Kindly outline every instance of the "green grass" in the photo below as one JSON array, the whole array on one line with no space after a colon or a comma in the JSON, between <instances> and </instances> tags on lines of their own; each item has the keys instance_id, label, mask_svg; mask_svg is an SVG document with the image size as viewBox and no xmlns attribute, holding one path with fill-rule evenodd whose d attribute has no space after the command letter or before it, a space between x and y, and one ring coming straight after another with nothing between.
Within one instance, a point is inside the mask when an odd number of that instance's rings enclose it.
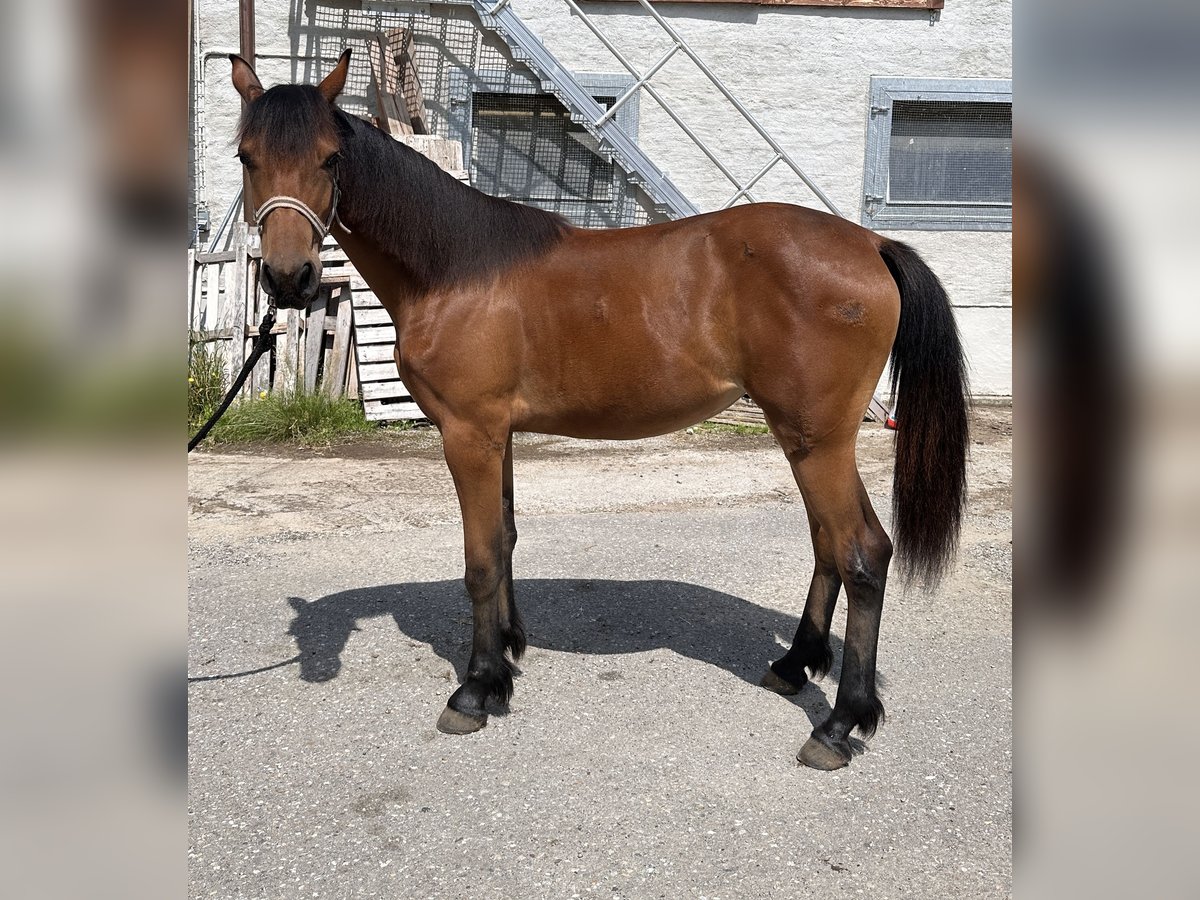
<instances>
[{"instance_id":1,"label":"green grass","mask_svg":"<svg viewBox=\"0 0 1200 900\"><path fill-rule=\"evenodd\" d=\"M725 434L742 436L761 435L769 434L769 430L765 425L743 424L729 424L713 422L703 422L693 426L692 430L698 433Z\"/></svg>"},{"instance_id":2,"label":"green grass","mask_svg":"<svg viewBox=\"0 0 1200 900\"><path fill-rule=\"evenodd\" d=\"M188 421L189 433L195 431L209 417L219 404L226 389L223 380L221 360L214 350L212 343L193 341L190 348L188 367Z\"/></svg>"},{"instance_id":3,"label":"green grass","mask_svg":"<svg viewBox=\"0 0 1200 900\"><path fill-rule=\"evenodd\" d=\"M362 408L357 401L329 398L323 394L275 392L266 397L243 402L231 407L213 431L210 440L224 444L249 443L284 443L302 446L328 445L333 442L375 431L375 424L365 419Z\"/></svg>"},{"instance_id":4,"label":"green grass","mask_svg":"<svg viewBox=\"0 0 1200 900\"><path fill-rule=\"evenodd\" d=\"M352 400L332 399L321 393L309 394L298 390L275 391L263 397L234 403L210 433L207 442L214 444L281 443L303 446L320 446L375 431L376 424L366 420L360 403ZM189 361L188 424L190 436L219 405L226 389L220 358L207 343L193 343Z\"/></svg>"}]
</instances>

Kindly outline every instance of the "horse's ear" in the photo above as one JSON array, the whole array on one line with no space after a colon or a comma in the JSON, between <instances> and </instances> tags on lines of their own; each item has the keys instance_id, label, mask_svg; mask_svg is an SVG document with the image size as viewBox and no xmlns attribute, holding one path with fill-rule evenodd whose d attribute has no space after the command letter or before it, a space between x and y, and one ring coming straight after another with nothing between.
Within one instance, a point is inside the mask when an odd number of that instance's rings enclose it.
<instances>
[{"instance_id":1,"label":"horse's ear","mask_svg":"<svg viewBox=\"0 0 1200 900\"><path fill-rule=\"evenodd\" d=\"M263 94L264 90L252 67L239 55L231 54L230 58L232 65L232 77L233 85L245 102L250 103Z\"/></svg>"},{"instance_id":2,"label":"horse's ear","mask_svg":"<svg viewBox=\"0 0 1200 900\"><path fill-rule=\"evenodd\" d=\"M333 103L343 90L347 79L351 54L351 49L347 48L343 52L334 68L318 86L318 90L328 102Z\"/></svg>"}]
</instances>

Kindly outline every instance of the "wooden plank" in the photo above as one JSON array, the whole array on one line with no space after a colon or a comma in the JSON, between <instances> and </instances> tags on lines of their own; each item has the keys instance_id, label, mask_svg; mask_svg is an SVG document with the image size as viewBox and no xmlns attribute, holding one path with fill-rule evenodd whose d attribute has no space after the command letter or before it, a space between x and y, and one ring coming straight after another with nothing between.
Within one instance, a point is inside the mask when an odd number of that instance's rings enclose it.
<instances>
[{"instance_id":1,"label":"wooden plank","mask_svg":"<svg viewBox=\"0 0 1200 900\"><path fill-rule=\"evenodd\" d=\"M373 309L382 310L383 306L375 295L369 292L354 292L352 300L352 303L356 311L364 309Z\"/></svg>"},{"instance_id":2,"label":"wooden plank","mask_svg":"<svg viewBox=\"0 0 1200 900\"><path fill-rule=\"evenodd\" d=\"M353 319L350 297L351 293L347 287L337 291L336 324L332 347L326 369L323 385L326 394L333 398L345 395L347 371Z\"/></svg>"},{"instance_id":3,"label":"wooden plank","mask_svg":"<svg viewBox=\"0 0 1200 900\"><path fill-rule=\"evenodd\" d=\"M210 252L196 251L194 255L197 263L203 265L226 263L235 261L236 257L236 248L224 251Z\"/></svg>"},{"instance_id":4,"label":"wooden plank","mask_svg":"<svg viewBox=\"0 0 1200 900\"><path fill-rule=\"evenodd\" d=\"M305 393L311 394L316 392L319 365L321 361L325 329L326 305L330 298L329 289L321 289L309 310L305 325L305 360L303 382Z\"/></svg>"},{"instance_id":5,"label":"wooden plank","mask_svg":"<svg viewBox=\"0 0 1200 900\"><path fill-rule=\"evenodd\" d=\"M379 123L388 134L395 136L412 133L412 127L407 115L407 110L397 99L397 80L395 72L395 63L386 45L386 38L381 34L365 41L372 79L372 83Z\"/></svg>"},{"instance_id":6,"label":"wooden plank","mask_svg":"<svg viewBox=\"0 0 1200 900\"><path fill-rule=\"evenodd\" d=\"M196 330L195 321L195 314L196 298L195 294L197 267L194 250L189 249L187 253L187 320L189 333Z\"/></svg>"},{"instance_id":7,"label":"wooden plank","mask_svg":"<svg viewBox=\"0 0 1200 900\"><path fill-rule=\"evenodd\" d=\"M409 28L391 29L386 34L398 74L399 90L414 134L426 134L430 133L420 77L412 55L413 30Z\"/></svg>"},{"instance_id":8,"label":"wooden plank","mask_svg":"<svg viewBox=\"0 0 1200 900\"><path fill-rule=\"evenodd\" d=\"M766 424L764 415L760 407L744 398L740 398L724 411L712 417L708 421L724 424L739 424L758 425L762 426Z\"/></svg>"},{"instance_id":9,"label":"wooden plank","mask_svg":"<svg viewBox=\"0 0 1200 900\"><path fill-rule=\"evenodd\" d=\"M364 346L359 345L356 350L358 363L376 363L390 361L394 361L394 344L373 344Z\"/></svg>"},{"instance_id":10,"label":"wooden plank","mask_svg":"<svg viewBox=\"0 0 1200 900\"><path fill-rule=\"evenodd\" d=\"M205 331L218 331L220 326L220 284L222 264L215 263L204 266L202 290L200 328Z\"/></svg>"},{"instance_id":11,"label":"wooden plank","mask_svg":"<svg viewBox=\"0 0 1200 900\"><path fill-rule=\"evenodd\" d=\"M346 386L346 397L350 399L357 399L359 395L359 367L356 360L356 350L353 329L351 329L350 338L350 349L349 354L351 361L348 367Z\"/></svg>"},{"instance_id":12,"label":"wooden plank","mask_svg":"<svg viewBox=\"0 0 1200 900\"><path fill-rule=\"evenodd\" d=\"M357 292L363 291L371 292L372 290L363 277L355 272L351 276L351 289Z\"/></svg>"},{"instance_id":13,"label":"wooden plank","mask_svg":"<svg viewBox=\"0 0 1200 900\"><path fill-rule=\"evenodd\" d=\"M396 118L401 124L401 131L397 134L413 134L413 128L406 104L401 92L401 75L397 65L386 35L381 33L377 38L381 53L382 70L387 101Z\"/></svg>"},{"instance_id":14,"label":"wooden plank","mask_svg":"<svg viewBox=\"0 0 1200 900\"><path fill-rule=\"evenodd\" d=\"M895 421L892 411L882 399L876 393L869 402L865 420L886 423L892 423L889 427L895 428Z\"/></svg>"},{"instance_id":15,"label":"wooden plank","mask_svg":"<svg viewBox=\"0 0 1200 900\"><path fill-rule=\"evenodd\" d=\"M360 386L361 395L364 400L373 400L391 398L407 398L411 399L411 395L407 387L400 380L392 380L384 382L364 383Z\"/></svg>"},{"instance_id":16,"label":"wooden plank","mask_svg":"<svg viewBox=\"0 0 1200 900\"><path fill-rule=\"evenodd\" d=\"M209 320L209 304L213 301L214 291L214 285L219 275L219 264L203 265L198 275L199 286L198 284L197 316L195 326L199 330L207 330L213 327L214 323Z\"/></svg>"},{"instance_id":17,"label":"wooden plank","mask_svg":"<svg viewBox=\"0 0 1200 900\"><path fill-rule=\"evenodd\" d=\"M244 342L235 337L244 325L244 309L242 302L245 279L245 249L243 245L238 252L241 256L240 262L220 264L223 271L223 281L217 325L218 330L230 333L230 340L223 342L220 349L224 372L225 385L230 386L242 366L238 359L244 360Z\"/></svg>"},{"instance_id":18,"label":"wooden plank","mask_svg":"<svg viewBox=\"0 0 1200 900\"><path fill-rule=\"evenodd\" d=\"M191 333L190 341L194 343L211 343L225 341L229 340L235 336L236 332L231 329L209 329L202 331L195 331Z\"/></svg>"},{"instance_id":19,"label":"wooden plank","mask_svg":"<svg viewBox=\"0 0 1200 900\"><path fill-rule=\"evenodd\" d=\"M356 327L356 337L360 345L387 343L395 345L396 339L396 331L393 325L371 327Z\"/></svg>"},{"instance_id":20,"label":"wooden plank","mask_svg":"<svg viewBox=\"0 0 1200 900\"><path fill-rule=\"evenodd\" d=\"M241 371L247 357L246 341L243 336L246 325L246 299L249 262L246 244L243 238L236 247L236 257L231 273L232 283L227 284L227 302L229 313L227 320L231 331L229 355L230 360L231 382ZM247 388L243 387L242 396L247 392Z\"/></svg>"},{"instance_id":21,"label":"wooden plank","mask_svg":"<svg viewBox=\"0 0 1200 900\"><path fill-rule=\"evenodd\" d=\"M276 341L277 355L273 389L277 391L294 391L303 372L303 342L301 336L301 322L304 310L289 309L285 311L287 323L287 331L284 339Z\"/></svg>"},{"instance_id":22,"label":"wooden plank","mask_svg":"<svg viewBox=\"0 0 1200 900\"><path fill-rule=\"evenodd\" d=\"M358 378L364 385L369 382L400 379L397 367L394 362L363 364L358 366Z\"/></svg>"},{"instance_id":23,"label":"wooden plank","mask_svg":"<svg viewBox=\"0 0 1200 900\"><path fill-rule=\"evenodd\" d=\"M248 289L250 293L247 301L248 321L252 323L251 332L247 337L250 342L256 339L258 326L264 314L267 300L258 283L258 272L262 260L253 260L249 273ZM271 368L277 352L268 352L261 357L253 372L250 380L253 397L258 397L271 388ZM280 339L276 337L276 350Z\"/></svg>"},{"instance_id":24,"label":"wooden plank","mask_svg":"<svg viewBox=\"0 0 1200 900\"><path fill-rule=\"evenodd\" d=\"M460 180L467 174L463 161L463 149L460 141L450 140L433 135L418 135L414 134L397 138L404 143L428 158L449 174Z\"/></svg>"},{"instance_id":25,"label":"wooden plank","mask_svg":"<svg viewBox=\"0 0 1200 900\"><path fill-rule=\"evenodd\" d=\"M417 404L409 402L388 403L378 400L363 402L365 418L372 421L388 421L421 419L426 417Z\"/></svg>"},{"instance_id":26,"label":"wooden plank","mask_svg":"<svg viewBox=\"0 0 1200 900\"><path fill-rule=\"evenodd\" d=\"M354 322L356 326L391 325L392 321L390 314L385 310L381 308L363 308L354 310Z\"/></svg>"}]
</instances>

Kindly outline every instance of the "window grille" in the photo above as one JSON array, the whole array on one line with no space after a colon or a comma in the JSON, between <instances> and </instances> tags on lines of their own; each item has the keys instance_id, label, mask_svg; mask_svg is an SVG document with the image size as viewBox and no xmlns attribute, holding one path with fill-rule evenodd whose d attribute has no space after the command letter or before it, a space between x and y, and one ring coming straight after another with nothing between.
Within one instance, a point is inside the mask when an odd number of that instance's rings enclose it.
<instances>
[{"instance_id":1,"label":"window grille","mask_svg":"<svg viewBox=\"0 0 1200 900\"><path fill-rule=\"evenodd\" d=\"M1012 126L1011 82L965 79L947 80L873 78L864 185L863 225L882 229L1011 230L1012 168L1011 164Z\"/></svg>"}]
</instances>

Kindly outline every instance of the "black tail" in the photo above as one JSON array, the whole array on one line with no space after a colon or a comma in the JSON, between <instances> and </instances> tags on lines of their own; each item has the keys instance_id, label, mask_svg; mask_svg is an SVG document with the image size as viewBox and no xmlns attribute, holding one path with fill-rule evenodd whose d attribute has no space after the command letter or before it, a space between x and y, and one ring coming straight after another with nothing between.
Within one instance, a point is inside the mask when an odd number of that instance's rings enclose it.
<instances>
[{"instance_id":1,"label":"black tail","mask_svg":"<svg viewBox=\"0 0 1200 900\"><path fill-rule=\"evenodd\" d=\"M893 531L898 561L904 573L930 584L937 583L955 556L966 497L966 465L969 445L966 365L953 311L942 283L912 248L900 242L885 241L879 251L899 287L901 302L899 325L891 356L891 384L897 428L893 499Z\"/></svg>"}]
</instances>

